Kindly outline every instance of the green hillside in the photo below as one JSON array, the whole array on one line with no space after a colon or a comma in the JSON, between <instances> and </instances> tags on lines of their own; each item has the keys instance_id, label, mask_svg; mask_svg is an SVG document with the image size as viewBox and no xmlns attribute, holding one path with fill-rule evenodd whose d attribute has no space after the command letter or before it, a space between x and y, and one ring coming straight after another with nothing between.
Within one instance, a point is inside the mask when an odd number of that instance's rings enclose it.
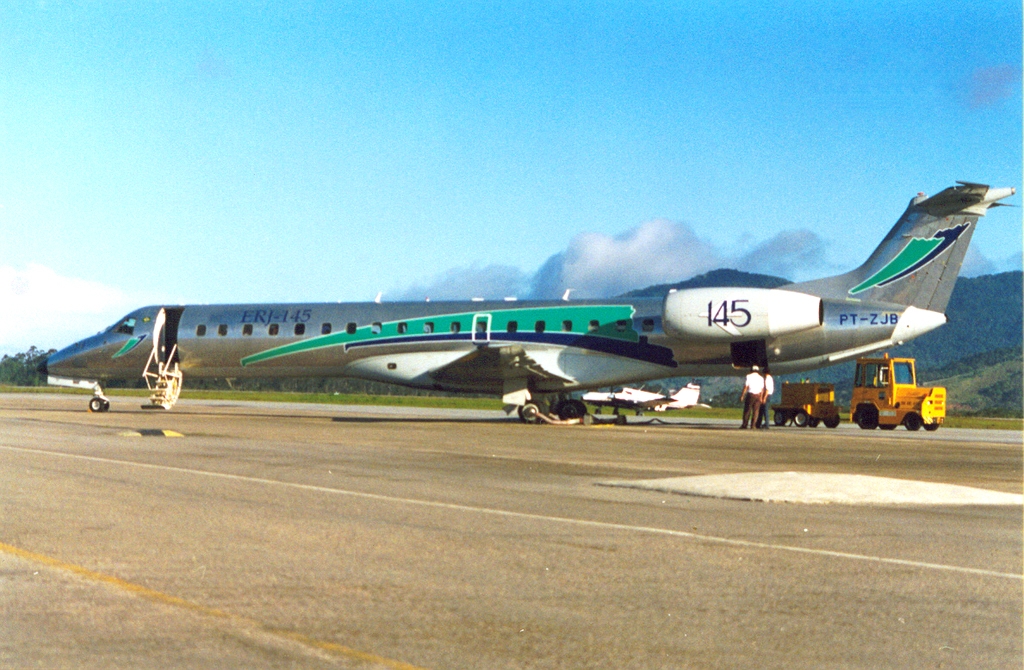
<instances>
[{"instance_id":1,"label":"green hillside","mask_svg":"<svg viewBox=\"0 0 1024 670\"><path fill-rule=\"evenodd\" d=\"M988 416L1021 416L1024 396L1024 363L1021 346L990 351L961 359L937 369L919 372L921 385L942 386L947 389L948 411L955 414L972 414Z\"/></svg>"}]
</instances>

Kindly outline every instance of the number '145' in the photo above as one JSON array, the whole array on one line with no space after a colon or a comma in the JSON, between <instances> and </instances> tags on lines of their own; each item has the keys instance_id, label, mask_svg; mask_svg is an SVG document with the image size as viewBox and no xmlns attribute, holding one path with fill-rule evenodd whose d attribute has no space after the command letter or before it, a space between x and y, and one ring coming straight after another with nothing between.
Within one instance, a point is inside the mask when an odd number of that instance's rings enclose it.
<instances>
[{"instance_id":1,"label":"number '145'","mask_svg":"<svg viewBox=\"0 0 1024 670\"><path fill-rule=\"evenodd\" d=\"M721 302L716 309L714 301L708 302L708 326L710 327L714 325L742 327L747 326L751 322L752 316L748 310L740 305L750 302L744 299L730 301L726 300Z\"/></svg>"}]
</instances>

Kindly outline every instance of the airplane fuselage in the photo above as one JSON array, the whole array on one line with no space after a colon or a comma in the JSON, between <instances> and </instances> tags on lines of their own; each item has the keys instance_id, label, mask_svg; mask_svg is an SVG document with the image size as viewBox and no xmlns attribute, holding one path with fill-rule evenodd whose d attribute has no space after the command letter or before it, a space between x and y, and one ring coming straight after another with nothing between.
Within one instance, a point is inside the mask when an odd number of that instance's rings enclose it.
<instances>
[{"instance_id":1,"label":"airplane fuselage","mask_svg":"<svg viewBox=\"0 0 1024 670\"><path fill-rule=\"evenodd\" d=\"M531 388L539 392L571 391L667 377L744 374L751 360L738 360L737 343L751 342L777 373L802 371L840 360L835 355L890 340L907 308L898 305L824 304L819 326L777 337L715 341L676 337L663 329L663 299L592 301L405 303L331 303L152 306L137 309L108 330L68 347L48 360L49 374L105 380L138 377L153 346L153 323L162 308L168 313L168 324L158 336L165 351L177 345L177 360L187 378L352 377L430 389L501 394L507 374L499 359L524 351L540 373L532 376ZM715 289L731 304L760 289ZM463 359L472 353L495 360L476 365Z\"/></svg>"}]
</instances>

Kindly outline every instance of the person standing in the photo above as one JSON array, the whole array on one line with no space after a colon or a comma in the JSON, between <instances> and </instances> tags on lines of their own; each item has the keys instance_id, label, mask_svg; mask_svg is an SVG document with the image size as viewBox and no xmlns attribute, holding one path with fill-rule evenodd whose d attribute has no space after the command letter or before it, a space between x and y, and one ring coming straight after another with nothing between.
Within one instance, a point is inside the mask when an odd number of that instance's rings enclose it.
<instances>
[{"instance_id":1,"label":"person standing","mask_svg":"<svg viewBox=\"0 0 1024 670\"><path fill-rule=\"evenodd\" d=\"M761 395L761 404L757 422L757 427L765 430L769 429L770 399L775 390L773 377L770 373L769 367L766 365L763 371L764 389Z\"/></svg>"},{"instance_id":2,"label":"person standing","mask_svg":"<svg viewBox=\"0 0 1024 670\"><path fill-rule=\"evenodd\" d=\"M751 373L747 375L740 400L745 402L741 429L754 428L759 413L762 396L764 389L764 378L760 375L758 366L754 365L751 369Z\"/></svg>"}]
</instances>

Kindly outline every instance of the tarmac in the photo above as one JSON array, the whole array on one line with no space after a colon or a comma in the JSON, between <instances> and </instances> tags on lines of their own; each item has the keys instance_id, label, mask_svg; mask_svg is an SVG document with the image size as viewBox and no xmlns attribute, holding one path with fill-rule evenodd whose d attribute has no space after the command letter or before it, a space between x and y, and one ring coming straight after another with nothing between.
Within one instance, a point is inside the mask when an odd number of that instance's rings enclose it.
<instances>
[{"instance_id":1,"label":"tarmac","mask_svg":"<svg viewBox=\"0 0 1024 670\"><path fill-rule=\"evenodd\" d=\"M633 418L628 426L527 426L496 412L184 400L170 412L142 412L138 399L114 397L110 413L88 414L83 396L1 394L0 399L0 666L17 668L318 667L445 668L618 668L1021 667L1024 600L1024 475L1020 431L865 432L851 426L740 431L730 423L690 419L683 413Z\"/></svg>"}]
</instances>

